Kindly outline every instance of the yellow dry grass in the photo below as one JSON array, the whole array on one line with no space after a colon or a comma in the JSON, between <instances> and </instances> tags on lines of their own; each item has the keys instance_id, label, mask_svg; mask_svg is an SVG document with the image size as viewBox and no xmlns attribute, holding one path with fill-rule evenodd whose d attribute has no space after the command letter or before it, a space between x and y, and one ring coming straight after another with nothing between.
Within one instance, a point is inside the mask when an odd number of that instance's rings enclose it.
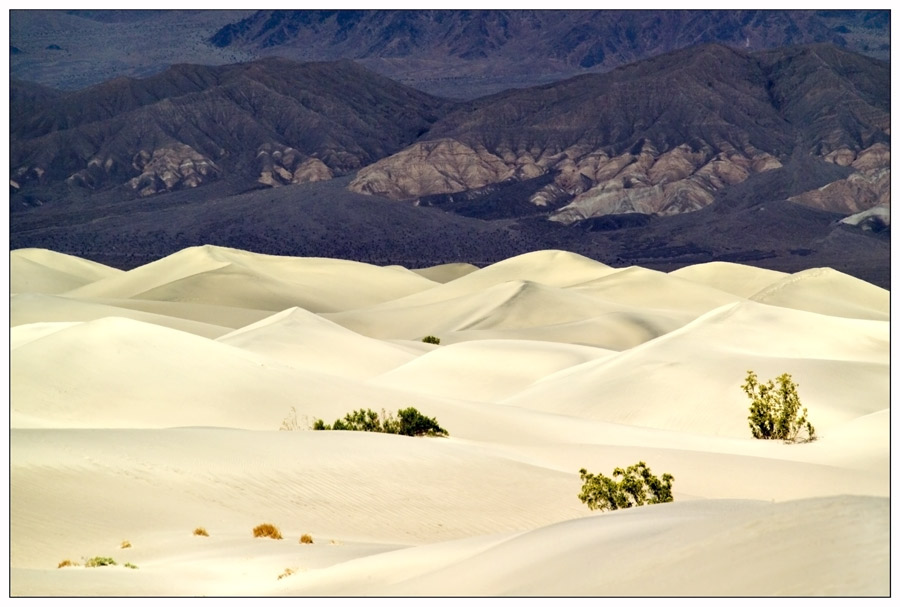
<instances>
[{"instance_id":1,"label":"yellow dry grass","mask_svg":"<svg viewBox=\"0 0 900 607\"><path fill-rule=\"evenodd\" d=\"M303 534L300 538L300 543L305 544L311 544L313 543L313 539L311 535L307 534Z\"/></svg>"},{"instance_id":2,"label":"yellow dry grass","mask_svg":"<svg viewBox=\"0 0 900 607\"><path fill-rule=\"evenodd\" d=\"M208 537L209 535L205 528L201 527L197 527L193 532L194 537L195 536L201 536Z\"/></svg>"},{"instance_id":3,"label":"yellow dry grass","mask_svg":"<svg viewBox=\"0 0 900 607\"><path fill-rule=\"evenodd\" d=\"M265 523L257 526L253 529L253 533L254 537L267 537L279 540L283 538L278 528L270 523Z\"/></svg>"}]
</instances>

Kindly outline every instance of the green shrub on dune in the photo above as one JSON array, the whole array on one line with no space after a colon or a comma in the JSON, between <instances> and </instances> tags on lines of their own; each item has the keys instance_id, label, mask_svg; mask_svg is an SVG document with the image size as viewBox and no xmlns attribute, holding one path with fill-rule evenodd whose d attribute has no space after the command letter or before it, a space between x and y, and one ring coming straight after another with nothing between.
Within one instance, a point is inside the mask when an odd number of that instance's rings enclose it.
<instances>
[{"instance_id":1,"label":"green shrub on dune","mask_svg":"<svg viewBox=\"0 0 900 607\"><path fill-rule=\"evenodd\" d=\"M382 410L382 418L376 412L370 409L354 411L337 420L331 425L326 424L323 419L316 419L313 424L313 430L337 430L377 432L410 436L449 436L448 432L437 424L436 419L425 416L412 406L398 411L397 417Z\"/></svg>"}]
</instances>

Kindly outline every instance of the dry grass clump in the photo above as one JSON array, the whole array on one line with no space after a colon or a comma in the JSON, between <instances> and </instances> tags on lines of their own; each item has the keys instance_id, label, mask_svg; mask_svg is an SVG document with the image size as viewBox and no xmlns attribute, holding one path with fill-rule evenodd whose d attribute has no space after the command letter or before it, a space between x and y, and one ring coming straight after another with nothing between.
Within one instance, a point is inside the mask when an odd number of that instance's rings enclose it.
<instances>
[{"instance_id":1,"label":"dry grass clump","mask_svg":"<svg viewBox=\"0 0 900 607\"><path fill-rule=\"evenodd\" d=\"M307 534L303 534L300 538L300 540L299 540L301 544L313 544L313 539L311 535Z\"/></svg>"},{"instance_id":2,"label":"dry grass clump","mask_svg":"<svg viewBox=\"0 0 900 607\"><path fill-rule=\"evenodd\" d=\"M71 567L75 567L79 566L79 564L71 560L67 559L65 559L58 564L58 568Z\"/></svg>"},{"instance_id":3,"label":"dry grass clump","mask_svg":"<svg viewBox=\"0 0 900 607\"><path fill-rule=\"evenodd\" d=\"M289 568L285 568L284 572L279 575L277 579L280 580L291 575L296 571L294 570Z\"/></svg>"},{"instance_id":4,"label":"dry grass clump","mask_svg":"<svg viewBox=\"0 0 900 607\"><path fill-rule=\"evenodd\" d=\"M201 527L197 527L193 532L194 537L195 536L201 536L208 537L209 535L205 528Z\"/></svg>"},{"instance_id":5,"label":"dry grass clump","mask_svg":"<svg viewBox=\"0 0 900 607\"><path fill-rule=\"evenodd\" d=\"M138 569L138 566L133 564L134 563L126 562L124 565L124 567L131 569Z\"/></svg>"},{"instance_id":6,"label":"dry grass clump","mask_svg":"<svg viewBox=\"0 0 900 607\"><path fill-rule=\"evenodd\" d=\"M278 528L272 524L267 523L256 526L253 530L254 537L267 537L280 540L283 538Z\"/></svg>"},{"instance_id":7,"label":"dry grass clump","mask_svg":"<svg viewBox=\"0 0 900 607\"><path fill-rule=\"evenodd\" d=\"M131 548L132 546L132 544L127 540L123 540L120 547L122 549Z\"/></svg>"},{"instance_id":8,"label":"dry grass clump","mask_svg":"<svg viewBox=\"0 0 900 607\"><path fill-rule=\"evenodd\" d=\"M86 560L85 567L95 567L114 566L118 563L111 557L105 557L97 556L90 559Z\"/></svg>"}]
</instances>

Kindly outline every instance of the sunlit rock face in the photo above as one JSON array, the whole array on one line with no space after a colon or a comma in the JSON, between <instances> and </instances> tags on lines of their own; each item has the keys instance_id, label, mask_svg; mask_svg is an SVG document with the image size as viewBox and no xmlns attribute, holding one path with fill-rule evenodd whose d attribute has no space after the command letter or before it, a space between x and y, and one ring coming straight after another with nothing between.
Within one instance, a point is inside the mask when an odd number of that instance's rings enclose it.
<instances>
[{"instance_id":1,"label":"sunlit rock face","mask_svg":"<svg viewBox=\"0 0 900 607\"><path fill-rule=\"evenodd\" d=\"M319 159L310 157L291 147L268 143L260 147L256 156L256 160L259 172L258 182L275 187L283 185L305 183L330 180L334 176L332 171Z\"/></svg>"},{"instance_id":2,"label":"sunlit rock face","mask_svg":"<svg viewBox=\"0 0 900 607\"><path fill-rule=\"evenodd\" d=\"M825 156L825 160L841 166L850 166L857 171L845 179L833 182L821 188L792 197L791 201L811 207L838 213L854 214L877 207L890 208L890 147L880 142L860 151L855 151L845 147L833 151Z\"/></svg>"},{"instance_id":3,"label":"sunlit rock face","mask_svg":"<svg viewBox=\"0 0 900 607\"><path fill-rule=\"evenodd\" d=\"M135 170L140 171L140 175L129 180L127 184L131 189L138 190L142 197L162 192L185 188L193 188L219 177L220 171L214 162L186 144L178 143L155 149L152 153L144 150L135 155L132 165Z\"/></svg>"},{"instance_id":4,"label":"sunlit rock face","mask_svg":"<svg viewBox=\"0 0 900 607\"><path fill-rule=\"evenodd\" d=\"M446 139L415 144L400 152L379 161L361 170L349 186L352 191L383 196L399 200L416 198L424 195L459 192L503 181L514 177L515 169L509 166L499 157L489 152L483 147L472 148L458 141Z\"/></svg>"}]
</instances>

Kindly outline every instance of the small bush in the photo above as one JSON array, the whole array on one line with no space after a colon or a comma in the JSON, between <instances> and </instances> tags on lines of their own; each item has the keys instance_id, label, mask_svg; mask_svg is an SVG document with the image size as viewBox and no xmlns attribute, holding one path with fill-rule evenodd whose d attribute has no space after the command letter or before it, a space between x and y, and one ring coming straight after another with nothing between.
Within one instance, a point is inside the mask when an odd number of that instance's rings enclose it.
<instances>
[{"instance_id":1,"label":"small bush","mask_svg":"<svg viewBox=\"0 0 900 607\"><path fill-rule=\"evenodd\" d=\"M441 340L437 337L432 335L428 335L422 339L422 342L430 344L439 345Z\"/></svg>"},{"instance_id":2,"label":"small bush","mask_svg":"<svg viewBox=\"0 0 900 607\"><path fill-rule=\"evenodd\" d=\"M79 566L79 564L71 560L67 559L65 559L58 564L58 568L71 567L75 567Z\"/></svg>"},{"instance_id":3,"label":"small bush","mask_svg":"<svg viewBox=\"0 0 900 607\"><path fill-rule=\"evenodd\" d=\"M748 420L752 434L756 439L781 440L788 442L798 442L801 432L805 431L806 437L805 442L816 440L815 429L807 418L807 409L801 406L796 385L789 374L785 373L777 377L778 386L771 380L761 385L754 371L749 371L745 381L741 387L751 402Z\"/></svg>"},{"instance_id":4,"label":"small bush","mask_svg":"<svg viewBox=\"0 0 900 607\"><path fill-rule=\"evenodd\" d=\"M398 434L410 436L448 436L447 431L440 427L435 418L430 418L423 415L413 407L397 411L400 419L399 424Z\"/></svg>"},{"instance_id":5,"label":"small bush","mask_svg":"<svg viewBox=\"0 0 900 607\"><path fill-rule=\"evenodd\" d=\"M595 475L587 472L583 467L580 471L580 477L583 482L582 492L577 497L592 510L611 510L673 501L671 488L674 477L666 472L660 479L653 475L645 463L642 461L625 469L617 468L613 471L612 479L601 474ZM616 477L622 480L616 481Z\"/></svg>"},{"instance_id":6,"label":"small bush","mask_svg":"<svg viewBox=\"0 0 900 607\"><path fill-rule=\"evenodd\" d=\"M254 537L266 537L281 540L283 538L278 528L271 524L267 523L256 526L253 530Z\"/></svg>"},{"instance_id":7,"label":"small bush","mask_svg":"<svg viewBox=\"0 0 900 607\"><path fill-rule=\"evenodd\" d=\"M307 534L303 534L300 538L299 542L302 544L313 544L313 539L311 535Z\"/></svg>"},{"instance_id":8,"label":"small bush","mask_svg":"<svg viewBox=\"0 0 900 607\"><path fill-rule=\"evenodd\" d=\"M124 564L124 567L131 569L138 569L138 566L137 566L132 563L128 562Z\"/></svg>"},{"instance_id":9,"label":"small bush","mask_svg":"<svg viewBox=\"0 0 900 607\"><path fill-rule=\"evenodd\" d=\"M295 407L291 407L291 411L283 420L279 429L279 430L290 431L303 430L308 427L308 419L306 416L302 416L307 423L301 423L298 417L297 412Z\"/></svg>"},{"instance_id":10,"label":"small bush","mask_svg":"<svg viewBox=\"0 0 900 607\"><path fill-rule=\"evenodd\" d=\"M449 436L448 432L439 426L435 418L426 417L413 407L398 410L398 418L382 410L382 417L370 409L362 409L346 414L344 418L336 420L332 425L325 424L324 420L318 418L312 426L313 430L337 430L377 432L410 436Z\"/></svg>"},{"instance_id":11,"label":"small bush","mask_svg":"<svg viewBox=\"0 0 900 607\"><path fill-rule=\"evenodd\" d=\"M93 567L114 566L118 563L111 557L103 557L97 556L89 559L85 562L85 567Z\"/></svg>"},{"instance_id":12,"label":"small bush","mask_svg":"<svg viewBox=\"0 0 900 607\"><path fill-rule=\"evenodd\" d=\"M284 572L280 574L279 574L277 579L280 580L291 575L296 571L294 570L289 568L285 568Z\"/></svg>"},{"instance_id":13,"label":"small bush","mask_svg":"<svg viewBox=\"0 0 900 607\"><path fill-rule=\"evenodd\" d=\"M208 537L209 535L205 528L201 527L197 527L193 532L194 537L195 536L201 536Z\"/></svg>"},{"instance_id":14,"label":"small bush","mask_svg":"<svg viewBox=\"0 0 900 607\"><path fill-rule=\"evenodd\" d=\"M125 540L121 543L120 548L123 549L130 548L133 546L132 545L129 540Z\"/></svg>"}]
</instances>

